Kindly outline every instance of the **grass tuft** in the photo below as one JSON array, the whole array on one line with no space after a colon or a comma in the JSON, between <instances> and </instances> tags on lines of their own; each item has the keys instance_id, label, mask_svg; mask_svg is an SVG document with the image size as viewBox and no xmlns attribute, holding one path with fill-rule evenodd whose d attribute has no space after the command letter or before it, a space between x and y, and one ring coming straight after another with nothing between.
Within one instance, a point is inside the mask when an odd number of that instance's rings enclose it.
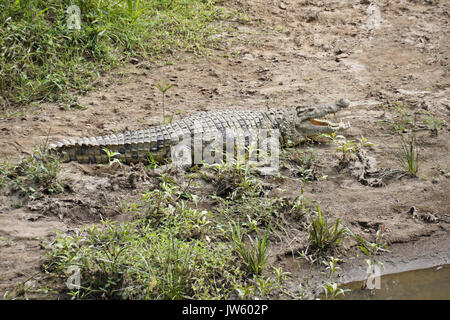
<instances>
[{"instance_id":1,"label":"grass tuft","mask_svg":"<svg viewBox=\"0 0 450 320\"><path fill-rule=\"evenodd\" d=\"M12 165L5 161L0 164L0 188L8 188L14 192L19 191L25 199L33 200L41 197L45 194L51 194L64 192L64 185L57 178L60 168L61 163L58 155L50 153L46 149L35 148L30 156L21 160L17 165Z\"/></svg>"},{"instance_id":2,"label":"grass tuft","mask_svg":"<svg viewBox=\"0 0 450 320\"><path fill-rule=\"evenodd\" d=\"M318 217L314 220L313 220L309 229L309 237L312 244L319 254L327 251L325 250L331 249L337 246L344 238L346 234L346 228L344 227L339 228L340 222L338 218L334 224L330 225L327 219L322 216L321 210L319 206L317 207Z\"/></svg>"},{"instance_id":3,"label":"grass tuft","mask_svg":"<svg viewBox=\"0 0 450 320\"><path fill-rule=\"evenodd\" d=\"M406 172L411 175L416 177L419 169L419 159L420 149L417 141L416 134L413 132L408 135L401 134L400 136L401 150L398 159L401 164Z\"/></svg>"},{"instance_id":4,"label":"grass tuft","mask_svg":"<svg viewBox=\"0 0 450 320\"><path fill-rule=\"evenodd\" d=\"M167 54L172 54L180 49L200 54L220 40L214 36L221 31L220 19L225 18L225 10L215 4L214 0L203 1L197 0L101 0L40 0L22 1L0 1L0 94L4 99L3 105L21 105L36 101L53 101L66 96L68 91L87 92L91 87L91 83L103 73L128 57L145 57L157 61ZM74 24L74 15L77 11L68 9L72 4L79 7L80 29L69 27Z\"/></svg>"}]
</instances>

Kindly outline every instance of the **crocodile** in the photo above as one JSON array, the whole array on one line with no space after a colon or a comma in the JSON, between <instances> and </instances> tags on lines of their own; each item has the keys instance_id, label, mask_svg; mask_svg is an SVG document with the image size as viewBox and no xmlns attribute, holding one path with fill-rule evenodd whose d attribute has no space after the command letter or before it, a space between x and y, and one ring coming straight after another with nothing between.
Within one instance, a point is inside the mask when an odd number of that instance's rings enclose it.
<instances>
[{"instance_id":1,"label":"crocodile","mask_svg":"<svg viewBox=\"0 0 450 320\"><path fill-rule=\"evenodd\" d=\"M279 141L282 146L287 144L296 145L309 138L325 133L330 133L346 129L351 125L342 123L335 123L325 120L319 120L328 114L335 113L351 104L348 99L341 99L333 103L310 106L298 106L294 108L259 110L221 110L200 112L168 124L150 127L146 129L94 137L70 138L49 145L49 151L59 154L62 162L76 161L82 163L106 163L111 160L111 154L122 162L133 163L148 161L150 157L153 161L162 162L170 158L171 152L174 146L187 137L195 139L196 136L208 134L242 131L248 138L248 133L263 129L278 132ZM111 152L108 156L107 151Z\"/></svg>"}]
</instances>

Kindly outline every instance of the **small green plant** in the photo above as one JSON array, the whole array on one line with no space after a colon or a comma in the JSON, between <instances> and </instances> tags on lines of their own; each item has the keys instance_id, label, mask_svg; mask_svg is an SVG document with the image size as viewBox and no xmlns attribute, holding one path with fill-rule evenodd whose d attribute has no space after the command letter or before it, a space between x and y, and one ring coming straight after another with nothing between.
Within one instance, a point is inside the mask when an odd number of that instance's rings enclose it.
<instances>
[{"instance_id":1,"label":"small green plant","mask_svg":"<svg viewBox=\"0 0 450 320\"><path fill-rule=\"evenodd\" d=\"M120 166L122 166L120 159L114 157L120 155L120 153L118 152L110 151L109 149L105 148L101 149L105 152L108 158L108 165L111 166L117 163Z\"/></svg>"},{"instance_id":2,"label":"small green plant","mask_svg":"<svg viewBox=\"0 0 450 320\"><path fill-rule=\"evenodd\" d=\"M375 242L371 242L359 236L352 234L354 238L358 241L359 244L357 246L368 258L366 262L370 265L377 264L382 264L381 262L377 262L376 257L379 253L384 252L389 252L389 247L383 243L383 234L381 229L377 229L376 235Z\"/></svg>"},{"instance_id":3,"label":"small green plant","mask_svg":"<svg viewBox=\"0 0 450 320\"><path fill-rule=\"evenodd\" d=\"M353 234L353 236L358 242L357 246L364 254L368 258L364 259L364 260L368 266L368 270L374 270L375 265L378 265L384 268L384 264L377 259L377 255L383 252L389 252L389 247L385 244L384 244L382 239L383 237L382 229L381 228L377 230L375 242L371 242L357 235ZM362 288L366 287L367 283L365 282Z\"/></svg>"},{"instance_id":4,"label":"small green plant","mask_svg":"<svg viewBox=\"0 0 450 320\"><path fill-rule=\"evenodd\" d=\"M310 213L310 205L312 204L312 200L309 199L305 196L303 188L300 195L296 197L292 204L292 208L290 212L292 214L296 217L299 218L303 218L305 215Z\"/></svg>"},{"instance_id":5,"label":"small green plant","mask_svg":"<svg viewBox=\"0 0 450 320\"><path fill-rule=\"evenodd\" d=\"M5 160L1 163L0 164L0 188L2 188L6 187L9 183L13 174L14 168L13 170L13 165L8 162Z\"/></svg>"},{"instance_id":6,"label":"small green plant","mask_svg":"<svg viewBox=\"0 0 450 320\"><path fill-rule=\"evenodd\" d=\"M276 276L277 281L279 286L281 286L284 281L286 277L286 276L290 274L289 272L284 272L282 267L281 266L277 268L273 266L272 265L272 270L273 270Z\"/></svg>"},{"instance_id":7,"label":"small green plant","mask_svg":"<svg viewBox=\"0 0 450 320\"><path fill-rule=\"evenodd\" d=\"M267 299L272 291L277 288L279 288L279 286L272 278L268 278L260 275L254 275L252 279L248 281L250 284L244 283L246 284L238 284L235 288L238 294L241 299Z\"/></svg>"},{"instance_id":8,"label":"small green plant","mask_svg":"<svg viewBox=\"0 0 450 320\"><path fill-rule=\"evenodd\" d=\"M391 120L390 123L396 134L398 135L400 143L400 151L397 155L398 160L405 172L413 176L416 176L419 169L419 158L420 150L415 132L418 130L418 112L412 114L410 106L399 102L394 102L394 106L396 107L396 120ZM438 126L438 122L434 122L434 118L432 117L427 119L426 124L428 120L430 126Z\"/></svg>"},{"instance_id":9,"label":"small green plant","mask_svg":"<svg viewBox=\"0 0 450 320\"><path fill-rule=\"evenodd\" d=\"M151 152L152 151L148 151L147 163L146 167L149 169L156 169L158 167L158 163L154 158Z\"/></svg>"},{"instance_id":10,"label":"small green plant","mask_svg":"<svg viewBox=\"0 0 450 320\"><path fill-rule=\"evenodd\" d=\"M320 170L319 161L317 153L313 148L309 148L306 150L295 148L288 148L282 150L282 155L283 165L291 170L294 168L295 176L301 178L304 183L311 181L322 180L326 178L326 176L320 176Z\"/></svg>"},{"instance_id":11,"label":"small green plant","mask_svg":"<svg viewBox=\"0 0 450 320\"><path fill-rule=\"evenodd\" d=\"M327 270L329 270L329 278L331 278L336 271L340 270L340 268L337 264L342 262L342 260L338 258L334 258L333 256L330 256L328 261L326 260L322 260L322 264L324 264L325 265Z\"/></svg>"},{"instance_id":12,"label":"small green plant","mask_svg":"<svg viewBox=\"0 0 450 320\"><path fill-rule=\"evenodd\" d=\"M401 146L400 155L398 155L398 159L400 163L403 167L406 172L413 176L416 176L418 172L420 163L419 160L420 149L416 138L416 134L413 132L408 135L400 134L400 142Z\"/></svg>"},{"instance_id":13,"label":"small green plant","mask_svg":"<svg viewBox=\"0 0 450 320\"><path fill-rule=\"evenodd\" d=\"M358 140L357 145L357 149L361 149L366 147L373 146L373 143L368 141L365 137L361 135L362 136L357 139Z\"/></svg>"},{"instance_id":14,"label":"small green plant","mask_svg":"<svg viewBox=\"0 0 450 320\"><path fill-rule=\"evenodd\" d=\"M411 106L408 105L401 102L394 102L394 107L396 114L396 119L390 120L389 122L392 127L396 133L400 134L405 132L411 130L415 129L415 116L412 115L411 110Z\"/></svg>"},{"instance_id":15,"label":"small green plant","mask_svg":"<svg viewBox=\"0 0 450 320\"><path fill-rule=\"evenodd\" d=\"M228 159L222 163L204 164L204 168L213 170L215 174L213 178L216 183L218 189L216 193L220 196L225 196L231 199L238 199L244 194L258 193L260 188L260 184L253 174L255 171L255 167L253 163L249 161L241 161L235 158L231 157L233 159Z\"/></svg>"},{"instance_id":16,"label":"small green plant","mask_svg":"<svg viewBox=\"0 0 450 320\"><path fill-rule=\"evenodd\" d=\"M251 298L254 294L255 290L255 286L253 285L248 285L236 284L234 289L235 289L241 299L246 299Z\"/></svg>"},{"instance_id":17,"label":"small green plant","mask_svg":"<svg viewBox=\"0 0 450 320\"><path fill-rule=\"evenodd\" d=\"M445 123L445 121L441 119L437 118L432 115L429 115L425 117L425 123L430 130L432 135L437 136L440 129L441 130L442 129Z\"/></svg>"},{"instance_id":18,"label":"small green plant","mask_svg":"<svg viewBox=\"0 0 450 320\"><path fill-rule=\"evenodd\" d=\"M6 238L2 236L0 236L0 247L3 246L11 246L13 244L13 240Z\"/></svg>"},{"instance_id":19,"label":"small green plant","mask_svg":"<svg viewBox=\"0 0 450 320\"><path fill-rule=\"evenodd\" d=\"M336 265L342 261L342 260L338 258L335 258L331 256L327 262L327 260L323 260L322 262L326 267L327 270L329 270L329 273L327 281L322 285L322 288L324 292L326 299L334 299L338 296L341 295L345 295L345 293L350 291L350 289L342 289L339 284L330 281L333 275L336 271L341 270L339 269L341 268Z\"/></svg>"},{"instance_id":20,"label":"small green plant","mask_svg":"<svg viewBox=\"0 0 450 320\"><path fill-rule=\"evenodd\" d=\"M248 235L250 243L246 245L243 240L243 233L241 227L236 223L232 223L231 227L232 229L232 239L235 251L238 253L243 260L246 266L248 271L256 275L260 275L265 267L267 262L267 258L268 238L270 230L270 224L268 227L262 239L256 238L254 239Z\"/></svg>"},{"instance_id":21,"label":"small green plant","mask_svg":"<svg viewBox=\"0 0 450 320\"><path fill-rule=\"evenodd\" d=\"M334 224L335 225L330 225L327 219L322 217L321 208L317 206L318 217L312 221L309 230L309 238L314 247L319 254L324 253L328 249L332 248L340 244L340 243L344 238L346 234L346 227L340 227L340 222L338 218Z\"/></svg>"},{"instance_id":22,"label":"small green plant","mask_svg":"<svg viewBox=\"0 0 450 320\"><path fill-rule=\"evenodd\" d=\"M169 82L165 84L158 82L156 85L158 89L162 94L162 99L163 117L163 124L167 123L166 122L165 111L165 99L166 93L172 86L173 85Z\"/></svg>"},{"instance_id":23,"label":"small green plant","mask_svg":"<svg viewBox=\"0 0 450 320\"><path fill-rule=\"evenodd\" d=\"M344 289L340 288L339 284L335 283L326 282L322 287L324 291L327 300L328 299L333 299L340 295L345 295L345 293L350 291L350 289Z\"/></svg>"},{"instance_id":24,"label":"small green plant","mask_svg":"<svg viewBox=\"0 0 450 320\"><path fill-rule=\"evenodd\" d=\"M304 214L300 209L293 209L291 203L282 199L267 197L262 197L258 194L251 191L247 191L238 198L225 198L214 195L210 197L217 202L215 209L215 218L224 226L216 231L216 235L222 234L226 238L228 233L230 223L233 224L239 221L239 226L244 233L256 232L258 234L261 228L265 229L271 224L271 232L274 237L282 238L288 234L289 223L293 217L296 220Z\"/></svg>"},{"instance_id":25,"label":"small green plant","mask_svg":"<svg viewBox=\"0 0 450 320\"><path fill-rule=\"evenodd\" d=\"M332 141L332 143L336 145L336 150L340 152L342 156L342 160L343 162L347 161L350 154L355 152L357 146L354 140L348 140L345 136L341 135L337 135L334 132L330 134L322 134L321 136L328 138Z\"/></svg>"},{"instance_id":26,"label":"small green plant","mask_svg":"<svg viewBox=\"0 0 450 320\"><path fill-rule=\"evenodd\" d=\"M266 278L262 276L254 276L254 280L256 284L256 287L258 291L257 296L263 298L264 298L268 297L270 293L276 286L275 287L276 282L269 278Z\"/></svg>"},{"instance_id":27,"label":"small green plant","mask_svg":"<svg viewBox=\"0 0 450 320\"><path fill-rule=\"evenodd\" d=\"M169 116L168 120L167 118L167 123L170 123L168 124L172 123L175 115L179 115L183 112L180 110L175 110L175 112Z\"/></svg>"},{"instance_id":28,"label":"small green plant","mask_svg":"<svg viewBox=\"0 0 450 320\"><path fill-rule=\"evenodd\" d=\"M359 150L374 144L370 142L363 136L362 136L356 141L352 139L348 139L342 135L337 135L334 133L329 134L322 134L321 136L328 138L332 141L332 143L336 145L336 150L341 153L341 162L349 162L351 154L355 153Z\"/></svg>"}]
</instances>

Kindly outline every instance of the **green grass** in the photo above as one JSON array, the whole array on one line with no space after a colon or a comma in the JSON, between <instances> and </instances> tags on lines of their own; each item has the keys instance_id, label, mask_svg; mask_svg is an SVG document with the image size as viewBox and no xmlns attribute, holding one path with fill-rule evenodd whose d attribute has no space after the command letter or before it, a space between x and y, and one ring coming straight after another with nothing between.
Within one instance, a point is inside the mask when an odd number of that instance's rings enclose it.
<instances>
[{"instance_id":1,"label":"green grass","mask_svg":"<svg viewBox=\"0 0 450 320\"><path fill-rule=\"evenodd\" d=\"M215 0L129 0L125 1L115 0L17 0L0 2L0 95L5 99L7 105L21 105L36 101L52 101L63 96L67 98L67 92L87 92L90 88L90 84L104 72L130 56L144 57L157 62L166 54L172 54L179 50L201 53L215 42L211 36L221 31L220 19L226 19L227 14L223 8L216 6ZM80 30L67 28L68 15L67 8L72 5L77 5L81 12L81 26Z\"/></svg>"},{"instance_id":2,"label":"green grass","mask_svg":"<svg viewBox=\"0 0 450 320\"><path fill-rule=\"evenodd\" d=\"M298 211L305 209L299 201L292 202L262 197L252 188L245 189L237 199L231 194L226 198L214 196L216 204L208 209L202 207L192 189L178 184L174 177L161 173L159 187L144 192L138 202L129 204L127 211L130 216L127 222L105 221L100 225L86 227L75 235L60 234L49 246L49 252L42 269L53 279L60 280L60 287L52 285L53 280L48 283L52 292L67 293L75 299L198 299L264 298L274 294L283 297L283 270L267 263L272 239L281 239L292 221L298 219ZM80 271L80 288L66 288L65 281L71 276L74 267ZM243 175L242 180L250 178ZM237 173L242 172L236 167Z\"/></svg>"},{"instance_id":3,"label":"green grass","mask_svg":"<svg viewBox=\"0 0 450 320\"><path fill-rule=\"evenodd\" d=\"M270 224L261 240L258 238L253 239L252 237L248 236L249 240L248 244L245 243L243 239L243 233L241 227L236 223L231 223L232 233L232 238L235 250L240 256L244 261L247 267L249 272L256 275L260 275L264 269L267 263L268 238L270 230Z\"/></svg>"},{"instance_id":4,"label":"green grass","mask_svg":"<svg viewBox=\"0 0 450 320\"><path fill-rule=\"evenodd\" d=\"M123 222L105 221L102 225L86 228L77 236L60 235L56 241L45 265L45 270L56 277L68 278L70 267L79 267L81 278L81 288L69 290L63 288L63 290L77 299L184 299L188 298L203 299L214 299L227 298L234 290L235 285L243 281L243 273L228 243L220 241L205 241L198 231L208 233L212 238L214 233L201 229L203 225L202 217L208 213L187 208L183 201L150 209L154 205L164 202L167 198L160 194L163 199L152 202L144 196L143 201L148 203L147 207L141 207L133 221Z\"/></svg>"},{"instance_id":5,"label":"green grass","mask_svg":"<svg viewBox=\"0 0 450 320\"><path fill-rule=\"evenodd\" d=\"M30 156L21 159L18 164L13 165L4 160L0 165L0 189L7 188L13 192L19 192L22 197L26 200L32 200L40 198L45 194L52 194L64 192L64 183L58 180L58 175L61 164L58 155L50 153L44 148L35 148Z\"/></svg>"},{"instance_id":6,"label":"green grass","mask_svg":"<svg viewBox=\"0 0 450 320\"><path fill-rule=\"evenodd\" d=\"M127 223L119 223L111 221L104 222L102 226L87 228L76 236L59 237L45 267L46 271L59 276L67 275L70 267L76 266L80 271L81 288L69 292L74 298L119 299L166 299L201 298L206 299L227 297L231 287L230 283L240 278L239 267L233 267L233 255L227 246L218 244L212 245L196 239L182 240L164 229L160 230L151 228L143 219Z\"/></svg>"},{"instance_id":7,"label":"green grass","mask_svg":"<svg viewBox=\"0 0 450 320\"><path fill-rule=\"evenodd\" d=\"M56 278L67 279L74 267L80 269L81 287L61 290L77 299L97 298L102 299L224 299L238 295L238 288L247 288L251 284L258 284L260 288L252 293L260 295L270 292L269 284L275 281L262 274L267 258L269 226L261 239L252 240L250 245L243 245L239 248L246 250L243 255L236 246L228 221L216 217L220 212L196 209L195 197L180 188L172 178L162 174L159 187L154 190L145 192L138 203L131 206L130 214L134 215L130 222L105 221L99 226L92 226L84 229L77 235L60 235L53 243L44 266L45 271ZM239 233L241 238L251 232L244 225ZM252 270L259 277L251 279L247 277ZM249 262L256 263L250 267ZM252 256L246 257L246 252Z\"/></svg>"},{"instance_id":8,"label":"green grass","mask_svg":"<svg viewBox=\"0 0 450 320\"><path fill-rule=\"evenodd\" d=\"M399 135L400 138L401 150L398 156L398 160L403 167L404 171L412 176L416 177L419 170L420 159L419 154L420 156L420 149L417 141L416 134L413 132L408 135L404 134Z\"/></svg>"},{"instance_id":9,"label":"green grass","mask_svg":"<svg viewBox=\"0 0 450 320\"><path fill-rule=\"evenodd\" d=\"M322 216L321 210L319 206L317 207L318 217L312 221L309 230L309 234L310 240L314 248L319 255L325 252L329 249L332 249L339 245L346 235L346 227L340 227L340 222L338 218L334 224L330 224L327 219Z\"/></svg>"}]
</instances>

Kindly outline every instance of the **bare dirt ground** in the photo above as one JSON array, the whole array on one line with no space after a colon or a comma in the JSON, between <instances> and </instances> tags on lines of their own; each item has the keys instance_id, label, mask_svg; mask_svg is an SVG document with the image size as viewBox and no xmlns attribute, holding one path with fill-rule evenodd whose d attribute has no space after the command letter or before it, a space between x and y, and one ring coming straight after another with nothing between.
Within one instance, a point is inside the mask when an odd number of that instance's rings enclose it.
<instances>
[{"instance_id":1,"label":"bare dirt ground","mask_svg":"<svg viewBox=\"0 0 450 320\"><path fill-rule=\"evenodd\" d=\"M394 250L383 257L391 271L429 265L450 263L449 226L450 221L449 130L450 101L449 66L450 2L441 0L360 1L254 0L229 0L224 5L246 13L250 21L235 23L235 37L222 34L223 50L213 50L208 57L197 57L186 53L172 59L170 64L159 67L144 61L126 65L123 69L103 76L98 82L97 89L77 100L88 108L65 110L60 104L42 104L36 109L19 116L0 118L0 158L14 161L31 152L33 146L44 143L49 132L53 141L66 137L100 135L139 128L159 122L162 116L161 95L155 85L161 81L171 81L173 87L167 92L166 113L177 113L174 119L203 110L230 108L269 108L293 107L301 103L329 102L345 97L351 101L351 106L338 114L340 119L351 122L352 127L344 134L348 138L356 138L362 135L375 145L368 151L380 168L399 168L395 153L400 147L398 138L393 134L387 121L396 117L392 102L401 101L410 105L414 111L424 110L447 122L435 137L425 129L421 131L421 166L417 178L405 177L390 180L385 186L376 188L363 185L347 172L336 172L336 152L332 143L316 145L326 180L308 183L305 188L307 196L319 204L328 217L339 219L354 232L373 240L377 230L383 227L385 238ZM63 164L62 174L69 182L71 192L38 200L15 209L18 199L12 196L1 196L0 201L0 236L4 239L0 246L0 295L18 284L28 281L38 272L44 250L41 241L51 239L57 230L65 232L107 217L122 219L121 205L138 197L143 188L151 184L151 178L144 180L139 168L126 168L112 176L98 173L94 165ZM290 272L293 291L298 285L298 276L305 275L291 254L304 247L305 241L298 236L289 243L276 244L271 257ZM343 267L342 276L345 281L364 277L362 259L353 258ZM299 193L301 182L293 178L280 182L272 181L273 187L288 190L282 196L292 196ZM407 211L413 206L420 212L432 213L438 220L432 223L412 217Z\"/></svg>"}]
</instances>

